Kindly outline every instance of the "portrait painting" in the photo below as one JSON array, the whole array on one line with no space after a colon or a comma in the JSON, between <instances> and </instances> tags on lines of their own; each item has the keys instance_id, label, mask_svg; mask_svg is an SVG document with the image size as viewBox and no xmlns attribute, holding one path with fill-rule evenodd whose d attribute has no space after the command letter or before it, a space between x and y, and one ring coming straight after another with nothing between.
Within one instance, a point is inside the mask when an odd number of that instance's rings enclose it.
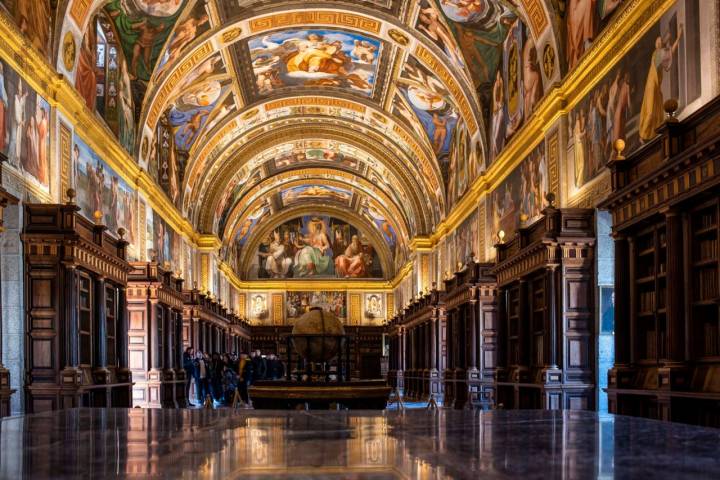
<instances>
[{"instance_id":1,"label":"portrait painting","mask_svg":"<svg viewBox=\"0 0 720 480\"><path fill-rule=\"evenodd\" d=\"M441 164L447 172L447 156L451 147L454 130L460 116L451 95L443 83L414 57L409 57L398 80L398 86L400 91L422 126L435 153L441 160ZM411 127L413 122L409 122Z\"/></svg>"},{"instance_id":2,"label":"portrait painting","mask_svg":"<svg viewBox=\"0 0 720 480\"><path fill-rule=\"evenodd\" d=\"M458 46L452 31L447 24L447 20L431 0L420 0L420 8L416 24L416 29L424 34L436 45L442 50L451 64L459 70L463 71L465 64L465 60L461 51ZM444 9L448 1L441 2ZM474 4L474 2L462 2L466 4Z\"/></svg>"},{"instance_id":3,"label":"portrait painting","mask_svg":"<svg viewBox=\"0 0 720 480\"><path fill-rule=\"evenodd\" d=\"M166 69L175 62L186 47L194 40L210 29L210 19L205 1L200 0L194 0L195 4L190 8L185 8L175 28L169 38L165 50L161 56L158 63L158 67L155 74L158 77L165 73Z\"/></svg>"},{"instance_id":4,"label":"portrait painting","mask_svg":"<svg viewBox=\"0 0 720 480\"><path fill-rule=\"evenodd\" d=\"M164 219L154 211L153 214L153 234L151 238L153 239L152 251L150 252L149 259L154 260L174 272L182 268L182 260L181 256L182 248L182 237L170 227Z\"/></svg>"},{"instance_id":5,"label":"portrait painting","mask_svg":"<svg viewBox=\"0 0 720 480\"><path fill-rule=\"evenodd\" d=\"M128 75L132 83L134 101L137 105L142 102L147 85L151 78L156 65L163 52L165 44L188 0L111 0L104 6L104 11L111 20L119 38L119 45L128 63Z\"/></svg>"},{"instance_id":6,"label":"portrait painting","mask_svg":"<svg viewBox=\"0 0 720 480\"><path fill-rule=\"evenodd\" d=\"M126 232L125 238L131 245L136 246L138 228L136 214L136 192L87 145L79 136L75 135L72 146L72 166L74 174L74 184L77 196L76 203L81 209L80 213L91 221L95 222L95 211L102 214L101 221L107 227L110 234L117 237L119 228L124 228Z\"/></svg>"},{"instance_id":7,"label":"portrait painting","mask_svg":"<svg viewBox=\"0 0 720 480\"><path fill-rule=\"evenodd\" d=\"M664 101L670 99L677 99L679 107L675 115L684 115L687 106L700 97L702 88L701 82L700 39L699 22L702 4L699 0L679 0L631 49L585 97L573 108L568 117L568 174L575 190L580 188L598 176L614 156L614 144L620 139L625 141L624 157L656 137L656 130L665 122Z\"/></svg>"},{"instance_id":8,"label":"portrait painting","mask_svg":"<svg viewBox=\"0 0 720 480\"><path fill-rule=\"evenodd\" d=\"M0 60L0 149L8 158L9 164L19 172L26 174L46 190L49 188L50 123L50 106L47 101L40 96L4 61Z\"/></svg>"},{"instance_id":9,"label":"portrait painting","mask_svg":"<svg viewBox=\"0 0 720 480\"><path fill-rule=\"evenodd\" d=\"M277 171L304 165L305 164L324 164L331 163L336 166L343 167L354 170L358 170L360 164L357 158L340 145L330 141L300 141L293 144L289 144L278 146L279 152L273 159L273 169Z\"/></svg>"},{"instance_id":10,"label":"portrait painting","mask_svg":"<svg viewBox=\"0 0 720 480\"><path fill-rule=\"evenodd\" d=\"M286 295L286 318L289 321L299 318L306 313L313 307L318 307L327 312L331 312L341 320L345 320L347 317L346 292L340 292L317 291L313 292L297 292L289 291Z\"/></svg>"},{"instance_id":11,"label":"portrait painting","mask_svg":"<svg viewBox=\"0 0 720 480\"><path fill-rule=\"evenodd\" d=\"M75 80L75 88L84 100L88 108L101 116L128 152L134 152L135 144L135 111L128 62L123 53L109 16L102 9L91 21L80 45Z\"/></svg>"},{"instance_id":12,"label":"portrait painting","mask_svg":"<svg viewBox=\"0 0 720 480\"><path fill-rule=\"evenodd\" d=\"M472 212L460 225L455 232L454 240L455 246L454 250L455 254L455 263L459 262L464 265L473 260L479 258L479 239L478 232L479 226L477 209Z\"/></svg>"},{"instance_id":13,"label":"portrait painting","mask_svg":"<svg viewBox=\"0 0 720 480\"><path fill-rule=\"evenodd\" d=\"M263 320L267 319L269 315L268 306L268 294L264 293L250 293L249 296L250 300L249 307L250 318L254 320Z\"/></svg>"},{"instance_id":14,"label":"portrait painting","mask_svg":"<svg viewBox=\"0 0 720 480\"><path fill-rule=\"evenodd\" d=\"M315 215L307 215L284 223L273 229L268 236L259 246L248 273L249 278L301 279L306 278L341 278L345 279L364 278L384 278L383 271L376 248L358 228L334 217Z\"/></svg>"},{"instance_id":15,"label":"portrait painting","mask_svg":"<svg viewBox=\"0 0 720 480\"><path fill-rule=\"evenodd\" d=\"M382 48L382 42L369 36L347 31L326 29L287 29L267 34L260 35L250 38L247 43L254 78L255 90L258 95L264 96L299 87L308 87L337 89L349 91L368 97L372 95L376 81L378 66Z\"/></svg>"},{"instance_id":16,"label":"portrait painting","mask_svg":"<svg viewBox=\"0 0 720 480\"><path fill-rule=\"evenodd\" d=\"M544 95L544 85L537 50L526 25L519 19L515 18L508 26L499 62L492 85L492 97L489 102L491 106L490 131L490 162L500 154L505 145L524 124L533 113L538 103Z\"/></svg>"},{"instance_id":17,"label":"portrait painting","mask_svg":"<svg viewBox=\"0 0 720 480\"><path fill-rule=\"evenodd\" d=\"M49 0L0 0L0 4L14 20L20 31L28 40L32 46L38 50L44 57L49 58L52 49L53 31L55 11L54 3Z\"/></svg>"},{"instance_id":18,"label":"portrait painting","mask_svg":"<svg viewBox=\"0 0 720 480\"><path fill-rule=\"evenodd\" d=\"M302 185L284 190L280 193L283 205L287 207L303 201L312 200L323 200L332 202L349 203L352 198L352 192L347 189L324 185Z\"/></svg>"},{"instance_id":19,"label":"portrait painting","mask_svg":"<svg viewBox=\"0 0 720 480\"><path fill-rule=\"evenodd\" d=\"M565 23L566 45L565 51L568 70L572 70L577 64L585 52L592 44L609 20L612 14L624 0L605 0L601 1L577 0L567 0L565 10Z\"/></svg>"},{"instance_id":20,"label":"portrait painting","mask_svg":"<svg viewBox=\"0 0 720 480\"><path fill-rule=\"evenodd\" d=\"M513 236L520 224L522 215L527 225L533 223L541 214L546 205L545 196L549 188L548 166L545 151L545 141L541 141L531 152L490 195L491 206L487 209L488 223L491 227L490 236L491 245L498 242L498 234L500 230L505 231L505 242Z\"/></svg>"},{"instance_id":21,"label":"portrait painting","mask_svg":"<svg viewBox=\"0 0 720 480\"><path fill-rule=\"evenodd\" d=\"M375 320L381 320L385 318L384 295L380 293L366 293L364 297L364 303L365 307L364 310L365 318Z\"/></svg>"},{"instance_id":22,"label":"portrait painting","mask_svg":"<svg viewBox=\"0 0 720 480\"><path fill-rule=\"evenodd\" d=\"M360 210L364 217L370 221L378 230L387 244L392 248L395 247L398 242L398 236L395 229L391 223L381 212L381 209L374 199L368 197L364 197L361 204Z\"/></svg>"}]
</instances>

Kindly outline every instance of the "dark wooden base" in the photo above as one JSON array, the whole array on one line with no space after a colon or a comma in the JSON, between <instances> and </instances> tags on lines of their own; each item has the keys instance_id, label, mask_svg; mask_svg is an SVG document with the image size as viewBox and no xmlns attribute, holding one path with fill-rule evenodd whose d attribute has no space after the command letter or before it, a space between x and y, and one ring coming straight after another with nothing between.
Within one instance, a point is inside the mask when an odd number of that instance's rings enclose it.
<instances>
[{"instance_id":1,"label":"dark wooden base","mask_svg":"<svg viewBox=\"0 0 720 480\"><path fill-rule=\"evenodd\" d=\"M386 408L391 389L384 380L376 381L353 381L334 384L320 383L305 383L281 381L268 381L258 382L249 388L249 395L254 409L271 409L292 410L300 408L305 408L323 410L330 409L335 405L350 409L357 409L380 410Z\"/></svg>"}]
</instances>

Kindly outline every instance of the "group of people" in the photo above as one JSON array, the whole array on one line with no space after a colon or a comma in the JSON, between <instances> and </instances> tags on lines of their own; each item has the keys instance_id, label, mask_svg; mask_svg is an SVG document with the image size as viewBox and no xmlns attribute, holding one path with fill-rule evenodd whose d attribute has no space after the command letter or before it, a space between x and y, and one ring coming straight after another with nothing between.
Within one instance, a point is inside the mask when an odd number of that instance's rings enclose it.
<instances>
[{"instance_id":1,"label":"group of people","mask_svg":"<svg viewBox=\"0 0 720 480\"><path fill-rule=\"evenodd\" d=\"M220 354L216 352L210 355L188 346L183 355L183 367L186 373L186 394L189 402L192 403L190 395L191 386L194 381L197 404L201 406L208 397L217 405L231 405L234 400L236 391L239 392L242 403L250 407L249 387L258 380L278 380L284 376L285 368L283 364L274 354L262 355L260 350L253 351L249 354L245 353Z\"/></svg>"}]
</instances>

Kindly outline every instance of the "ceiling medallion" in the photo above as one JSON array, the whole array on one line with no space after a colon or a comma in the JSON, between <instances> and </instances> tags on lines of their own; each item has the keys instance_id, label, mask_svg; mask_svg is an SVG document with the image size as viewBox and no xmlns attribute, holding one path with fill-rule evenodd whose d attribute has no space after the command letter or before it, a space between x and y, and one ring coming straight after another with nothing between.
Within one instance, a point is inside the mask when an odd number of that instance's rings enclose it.
<instances>
[{"instance_id":1,"label":"ceiling medallion","mask_svg":"<svg viewBox=\"0 0 720 480\"><path fill-rule=\"evenodd\" d=\"M76 55L76 46L74 37L71 31L67 31L64 37L63 42L63 47L62 51L64 67L70 72L73 68L75 63Z\"/></svg>"},{"instance_id":2,"label":"ceiling medallion","mask_svg":"<svg viewBox=\"0 0 720 480\"><path fill-rule=\"evenodd\" d=\"M552 46L548 43L544 48L543 53L543 68L547 79L551 79L554 73L555 67L555 52Z\"/></svg>"}]
</instances>

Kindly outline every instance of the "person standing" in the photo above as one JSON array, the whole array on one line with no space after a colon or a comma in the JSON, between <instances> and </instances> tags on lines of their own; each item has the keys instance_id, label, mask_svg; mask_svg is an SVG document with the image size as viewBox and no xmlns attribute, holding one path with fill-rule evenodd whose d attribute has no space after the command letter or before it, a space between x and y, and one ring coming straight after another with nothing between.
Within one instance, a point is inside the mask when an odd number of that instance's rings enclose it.
<instances>
[{"instance_id":1,"label":"person standing","mask_svg":"<svg viewBox=\"0 0 720 480\"><path fill-rule=\"evenodd\" d=\"M206 363L204 354L199 350L196 355L195 367L196 373L196 386L198 402L202 406L204 399L209 392L209 369L207 363Z\"/></svg>"},{"instance_id":2,"label":"person standing","mask_svg":"<svg viewBox=\"0 0 720 480\"><path fill-rule=\"evenodd\" d=\"M262 356L260 350L256 350L253 355L252 359L253 369L253 383L258 380L263 380L266 378L267 370L267 365L266 361Z\"/></svg>"},{"instance_id":3,"label":"person standing","mask_svg":"<svg viewBox=\"0 0 720 480\"><path fill-rule=\"evenodd\" d=\"M194 359L194 351L193 347L187 347L183 355L183 368L186 374L186 397L190 402L190 391L191 383L195 378L196 389L198 389L198 382L196 378L196 371Z\"/></svg>"}]
</instances>

